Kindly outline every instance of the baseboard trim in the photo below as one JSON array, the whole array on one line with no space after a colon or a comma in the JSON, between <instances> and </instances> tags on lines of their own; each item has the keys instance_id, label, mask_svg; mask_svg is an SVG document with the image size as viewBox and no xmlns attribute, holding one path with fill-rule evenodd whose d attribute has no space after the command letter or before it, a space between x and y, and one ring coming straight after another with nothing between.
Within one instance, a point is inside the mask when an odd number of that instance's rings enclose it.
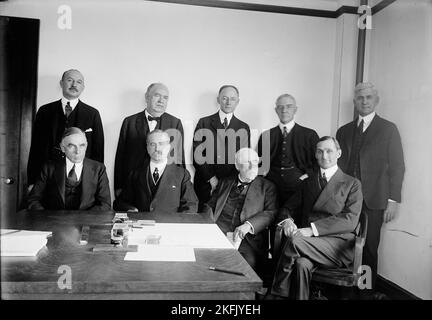
<instances>
[{"instance_id":1,"label":"baseboard trim","mask_svg":"<svg viewBox=\"0 0 432 320\"><path fill-rule=\"evenodd\" d=\"M422 299L409 292L393 282L379 275L378 274L376 281L376 285L377 291L381 292L388 296L390 300L422 300Z\"/></svg>"}]
</instances>

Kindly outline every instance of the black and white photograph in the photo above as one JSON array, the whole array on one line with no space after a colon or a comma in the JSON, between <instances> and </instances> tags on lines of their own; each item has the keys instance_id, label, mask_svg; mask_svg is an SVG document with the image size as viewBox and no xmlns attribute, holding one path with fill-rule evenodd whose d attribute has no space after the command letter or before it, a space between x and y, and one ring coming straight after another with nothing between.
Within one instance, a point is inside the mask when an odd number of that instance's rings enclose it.
<instances>
[{"instance_id":1,"label":"black and white photograph","mask_svg":"<svg viewBox=\"0 0 432 320\"><path fill-rule=\"evenodd\" d=\"M367 301L432 300L432 168L428 164L432 156L432 0L0 0L0 144L1 300L141 300L163 319L262 319L271 310L282 310L300 300Z\"/></svg>"}]
</instances>

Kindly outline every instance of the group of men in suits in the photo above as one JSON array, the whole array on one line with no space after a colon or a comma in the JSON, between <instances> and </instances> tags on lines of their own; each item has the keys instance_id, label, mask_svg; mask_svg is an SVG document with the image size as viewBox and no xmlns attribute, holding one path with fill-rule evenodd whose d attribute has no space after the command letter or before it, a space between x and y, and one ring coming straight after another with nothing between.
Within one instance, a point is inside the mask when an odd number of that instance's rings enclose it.
<instances>
[{"instance_id":1,"label":"group of men in suits","mask_svg":"<svg viewBox=\"0 0 432 320\"><path fill-rule=\"evenodd\" d=\"M325 137L320 139L314 130L300 125L294 119L298 108L295 98L287 93L276 98L275 111L281 123L260 135L256 152L250 148L250 126L233 115L239 103L239 91L234 85L225 85L220 88L217 98L220 109L217 113L200 119L195 129L193 145L194 184L185 166L182 121L166 112L169 98L168 88L163 83L152 83L145 93L146 109L123 120L115 157L114 182L114 210L168 212L208 212L224 233L233 232L235 238L242 240L239 251L260 275L268 246L266 229L279 223L288 237L280 258L269 295L285 297L289 295L302 299L308 297L308 281L314 265L337 266L350 264L352 254L351 243L361 210L369 216L368 235L363 262L371 266L375 282L377 262L377 251L382 223L393 219L401 198L404 163L400 136L394 124L376 115L375 108L379 100L377 90L369 83L361 83L355 87L354 104L359 117L339 129L335 138ZM38 110L34 124L28 168L29 193L29 209L109 210L111 206L108 180L103 163L104 141L102 123L98 111L78 99L84 88L84 78L78 70L69 70L64 73L60 82L64 94L61 100L43 106ZM257 175L260 157L265 168L263 177ZM290 285L294 273L296 286Z\"/></svg>"}]
</instances>

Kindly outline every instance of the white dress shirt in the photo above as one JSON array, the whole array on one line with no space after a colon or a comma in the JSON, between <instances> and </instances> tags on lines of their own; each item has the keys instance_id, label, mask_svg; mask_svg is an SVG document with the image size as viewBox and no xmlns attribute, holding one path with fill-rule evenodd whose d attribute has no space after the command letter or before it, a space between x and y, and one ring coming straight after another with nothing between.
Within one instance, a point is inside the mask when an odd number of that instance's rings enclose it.
<instances>
[{"instance_id":1,"label":"white dress shirt","mask_svg":"<svg viewBox=\"0 0 432 320\"><path fill-rule=\"evenodd\" d=\"M359 115L359 118L357 122L357 127L360 123L362 119L364 122L363 128L363 132L368 128L373 119L376 114L377 113L373 112L363 117Z\"/></svg>"},{"instance_id":2,"label":"white dress shirt","mask_svg":"<svg viewBox=\"0 0 432 320\"><path fill-rule=\"evenodd\" d=\"M154 130L155 130L155 129L157 125L157 121L155 120L149 121L148 116L154 117L146 110L148 109L145 109L145 115L147 123L148 123L149 129L150 132Z\"/></svg>"},{"instance_id":3,"label":"white dress shirt","mask_svg":"<svg viewBox=\"0 0 432 320\"><path fill-rule=\"evenodd\" d=\"M285 124L281 123L279 123L279 126L283 135L284 132L284 126L287 130L287 133L291 133L290 132L294 126L295 124L294 120L291 120L291 121Z\"/></svg>"},{"instance_id":4,"label":"white dress shirt","mask_svg":"<svg viewBox=\"0 0 432 320\"><path fill-rule=\"evenodd\" d=\"M74 163L71 161L66 157L66 176L70 175L69 174L69 173L75 164L75 172L77 177L77 181L81 180L80 179L83 167L83 162L78 163Z\"/></svg>"},{"instance_id":5,"label":"white dress shirt","mask_svg":"<svg viewBox=\"0 0 432 320\"><path fill-rule=\"evenodd\" d=\"M218 112L221 123L223 125L225 117L226 118L227 118L228 125L229 125L231 120L233 116L233 113L224 113L220 108L219 112Z\"/></svg>"},{"instance_id":6,"label":"white dress shirt","mask_svg":"<svg viewBox=\"0 0 432 320\"><path fill-rule=\"evenodd\" d=\"M69 102L73 112L73 110L74 110L79 101L79 99L77 98L69 100L63 97L62 96L61 103L62 103L63 113L66 115L65 107L67 103L68 102Z\"/></svg>"},{"instance_id":7,"label":"white dress shirt","mask_svg":"<svg viewBox=\"0 0 432 320\"><path fill-rule=\"evenodd\" d=\"M153 174L156 167L158 169L159 177L159 181L165 169L167 164L167 159L165 159L165 161L159 163L153 162L151 159L150 164L150 170L151 176L155 184L158 182L156 181L154 181Z\"/></svg>"}]
</instances>

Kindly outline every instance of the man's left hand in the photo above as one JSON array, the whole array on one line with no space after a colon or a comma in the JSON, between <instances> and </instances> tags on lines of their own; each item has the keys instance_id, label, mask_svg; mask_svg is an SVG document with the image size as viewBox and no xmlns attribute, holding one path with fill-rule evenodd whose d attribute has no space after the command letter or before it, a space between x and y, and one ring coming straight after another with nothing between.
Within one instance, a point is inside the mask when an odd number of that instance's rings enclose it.
<instances>
[{"instance_id":1,"label":"man's left hand","mask_svg":"<svg viewBox=\"0 0 432 320\"><path fill-rule=\"evenodd\" d=\"M384 212L384 216L383 219L385 223L387 223L393 220L396 216L398 210L399 204L396 202L388 201L387 207Z\"/></svg>"},{"instance_id":2,"label":"man's left hand","mask_svg":"<svg viewBox=\"0 0 432 320\"><path fill-rule=\"evenodd\" d=\"M301 228L296 230L294 234L295 235L301 235L307 237L312 237L313 235L313 233L312 228L308 227L310 228Z\"/></svg>"},{"instance_id":3,"label":"man's left hand","mask_svg":"<svg viewBox=\"0 0 432 320\"><path fill-rule=\"evenodd\" d=\"M245 235L251 231L251 227L248 223L244 223L236 228L233 235L235 241L238 240L238 236L240 239L244 239Z\"/></svg>"}]
</instances>

